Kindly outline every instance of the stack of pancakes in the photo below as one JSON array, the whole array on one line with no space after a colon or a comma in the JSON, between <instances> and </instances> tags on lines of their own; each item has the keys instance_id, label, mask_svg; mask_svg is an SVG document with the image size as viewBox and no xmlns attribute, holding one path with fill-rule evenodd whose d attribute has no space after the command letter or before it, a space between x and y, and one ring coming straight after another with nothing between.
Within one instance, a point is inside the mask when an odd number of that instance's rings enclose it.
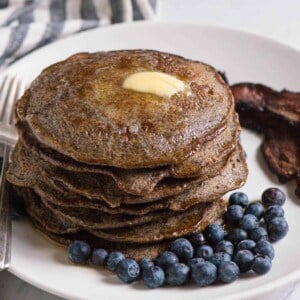
<instances>
[{"instance_id":1,"label":"stack of pancakes","mask_svg":"<svg viewBox=\"0 0 300 300\"><path fill-rule=\"evenodd\" d=\"M35 226L52 239L62 243L68 243L75 239L83 239L95 247L103 247L109 250L119 250L136 259L146 256L155 257L166 248L171 239L202 230L210 223L220 221L226 206L221 198L226 192L238 188L245 182L248 171L239 141L240 127L238 118L235 112L232 93L217 72L211 66L166 53L148 50L119 51L77 54L44 70L31 85L16 105L17 126L20 138L13 152L7 178L24 201L27 212ZM182 80L189 87L190 93L182 91L168 97L126 89L121 85L129 75L144 71L165 73Z\"/></svg>"}]
</instances>

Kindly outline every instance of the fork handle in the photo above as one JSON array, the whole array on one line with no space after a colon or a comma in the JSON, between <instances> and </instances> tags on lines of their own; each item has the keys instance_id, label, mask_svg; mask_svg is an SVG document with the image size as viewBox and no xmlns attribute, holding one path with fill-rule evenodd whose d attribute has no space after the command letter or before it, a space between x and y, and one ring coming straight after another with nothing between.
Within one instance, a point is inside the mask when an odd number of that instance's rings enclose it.
<instances>
[{"instance_id":1,"label":"fork handle","mask_svg":"<svg viewBox=\"0 0 300 300\"><path fill-rule=\"evenodd\" d=\"M8 194L8 188L6 180L6 173L9 159L10 147L6 145L4 147L3 162L0 180L0 270L6 269L10 266L11 256L11 207Z\"/></svg>"}]
</instances>

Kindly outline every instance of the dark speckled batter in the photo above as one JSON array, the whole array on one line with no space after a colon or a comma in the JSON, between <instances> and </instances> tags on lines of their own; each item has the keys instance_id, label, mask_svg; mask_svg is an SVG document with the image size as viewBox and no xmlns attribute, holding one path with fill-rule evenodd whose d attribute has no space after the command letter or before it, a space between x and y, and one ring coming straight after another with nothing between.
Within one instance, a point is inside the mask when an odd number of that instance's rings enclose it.
<instances>
[{"instance_id":1,"label":"dark speckled batter","mask_svg":"<svg viewBox=\"0 0 300 300\"><path fill-rule=\"evenodd\" d=\"M181 163L212 133L226 123L227 117L233 106L233 97L231 91L216 71L211 66L166 53L149 50L129 50L92 53L80 53L45 69L33 83L18 103L16 112L18 120L27 124L40 142L80 162L126 168L153 167ZM122 83L128 75L140 71L160 71L175 76L189 84L192 91L190 96L180 92L168 98L146 93L140 93L122 88Z\"/></svg>"}]
</instances>

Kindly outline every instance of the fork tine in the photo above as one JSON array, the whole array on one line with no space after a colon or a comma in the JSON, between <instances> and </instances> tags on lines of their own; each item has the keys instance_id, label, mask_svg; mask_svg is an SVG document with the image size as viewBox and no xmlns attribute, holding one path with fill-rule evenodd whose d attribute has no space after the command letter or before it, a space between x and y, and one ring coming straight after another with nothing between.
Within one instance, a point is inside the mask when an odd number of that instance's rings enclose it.
<instances>
[{"instance_id":1,"label":"fork tine","mask_svg":"<svg viewBox=\"0 0 300 300\"><path fill-rule=\"evenodd\" d=\"M12 80L10 87L10 89L7 96L6 104L3 111L2 120L3 123L7 123L10 122L11 118L11 115L14 108L14 103L17 96L19 83L18 84L18 80L14 77Z\"/></svg>"},{"instance_id":2,"label":"fork tine","mask_svg":"<svg viewBox=\"0 0 300 300\"><path fill-rule=\"evenodd\" d=\"M6 145L5 145L2 170L0 178L0 237L0 271L5 269L10 266L11 256L11 206L8 197L8 187L6 183L5 176L8 164L9 158L10 148Z\"/></svg>"},{"instance_id":3,"label":"fork tine","mask_svg":"<svg viewBox=\"0 0 300 300\"><path fill-rule=\"evenodd\" d=\"M3 88L6 81L8 77L6 74L3 79L4 80L1 80L0 91L0 93Z\"/></svg>"},{"instance_id":4,"label":"fork tine","mask_svg":"<svg viewBox=\"0 0 300 300\"><path fill-rule=\"evenodd\" d=\"M0 90L0 120L2 120L4 114L3 110L6 106L7 99L8 99L7 95L11 85L12 81L10 80L9 80L8 76L5 76L2 82Z\"/></svg>"}]
</instances>

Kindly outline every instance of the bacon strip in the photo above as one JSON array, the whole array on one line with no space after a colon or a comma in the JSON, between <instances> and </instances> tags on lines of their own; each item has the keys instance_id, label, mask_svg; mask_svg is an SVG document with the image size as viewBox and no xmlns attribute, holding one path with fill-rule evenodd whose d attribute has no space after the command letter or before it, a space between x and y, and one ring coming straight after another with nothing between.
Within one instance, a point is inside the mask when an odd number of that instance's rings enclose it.
<instances>
[{"instance_id":1,"label":"bacon strip","mask_svg":"<svg viewBox=\"0 0 300 300\"><path fill-rule=\"evenodd\" d=\"M264 134L264 139L262 149L265 158L272 171L278 176L279 181L284 182L294 179L297 181L296 195L300 198L300 93L291 92L286 90L279 92L261 84L245 83L240 83L231 86L232 91L235 99L236 109L240 117L241 124L246 127L255 130Z\"/></svg>"}]
</instances>

